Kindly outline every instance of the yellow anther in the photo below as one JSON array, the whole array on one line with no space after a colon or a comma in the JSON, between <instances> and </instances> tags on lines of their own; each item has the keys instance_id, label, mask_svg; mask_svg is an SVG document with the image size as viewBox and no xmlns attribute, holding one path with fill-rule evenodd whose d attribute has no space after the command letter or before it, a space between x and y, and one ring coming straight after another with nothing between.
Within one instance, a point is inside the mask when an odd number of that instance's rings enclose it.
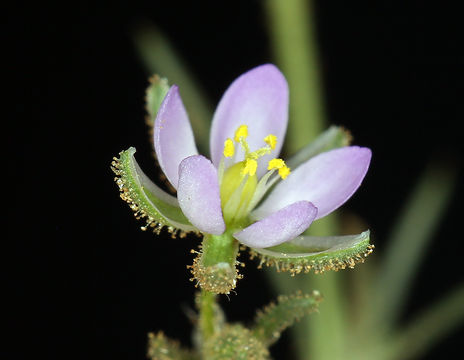
<instances>
[{"instance_id":1,"label":"yellow anther","mask_svg":"<svg viewBox=\"0 0 464 360\"><path fill-rule=\"evenodd\" d=\"M225 142L224 141L224 146L223 155L226 157L231 157L234 155L235 151L235 146L233 142L230 138L227 138Z\"/></svg>"},{"instance_id":2,"label":"yellow anther","mask_svg":"<svg viewBox=\"0 0 464 360\"><path fill-rule=\"evenodd\" d=\"M278 169L278 172L282 179L286 179L290 173L290 168L285 165L285 166L282 167Z\"/></svg>"},{"instance_id":3,"label":"yellow anther","mask_svg":"<svg viewBox=\"0 0 464 360\"><path fill-rule=\"evenodd\" d=\"M284 160L277 158L273 158L275 159L270 160L268 164L268 170L276 169L280 169L286 166Z\"/></svg>"},{"instance_id":4,"label":"yellow anther","mask_svg":"<svg viewBox=\"0 0 464 360\"><path fill-rule=\"evenodd\" d=\"M254 176L256 173L257 168L258 164L256 160L250 158L245 160L245 166L242 171L242 175L247 175Z\"/></svg>"},{"instance_id":5,"label":"yellow anther","mask_svg":"<svg viewBox=\"0 0 464 360\"><path fill-rule=\"evenodd\" d=\"M277 137L275 135L271 134L270 134L264 138L264 141L270 146L272 150L275 149L277 141Z\"/></svg>"},{"instance_id":6,"label":"yellow anther","mask_svg":"<svg viewBox=\"0 0 464 360\"><path fill-rule=\"evenodd\" d=\"M242 125L236 130L234 139L236 142L240 142L241 137L242 138L246 139L248 136L248 126L246 125Z\"/></svg>"}]
</instances>

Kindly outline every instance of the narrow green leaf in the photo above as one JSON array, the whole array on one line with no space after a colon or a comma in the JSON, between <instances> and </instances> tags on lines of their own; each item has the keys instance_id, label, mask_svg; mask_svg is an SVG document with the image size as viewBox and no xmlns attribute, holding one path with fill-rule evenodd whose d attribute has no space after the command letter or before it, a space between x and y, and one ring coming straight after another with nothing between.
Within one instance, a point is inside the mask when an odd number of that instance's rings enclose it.
<instances>
[{"instance_id":1,"label":"narrow green leaf","mask_svg":"<svg viewBox=\"0 0 464 360\"><path fill-rule=\"evenodd\" d=\"M263 265L275 267L277 271L289 271L292 275L297 274L302 272L306 273L310 271L317 273L321 273L325 271L332 270L336 271L347 268L353 268L358 262L364 262L365 258L373 251L374 246L369 244L370 236L369 230L357 235L321 237L309 236L300 236L288 242L273 247L262 249L251 248L251 258L259 257L260 261L259 268Z\"/></svg>"},{"instance_id":2,"label":"narrow green leaf","mask_svg":"<svg viewBox=\"0 0 464 360\"><path fill-rule=\"evenodd\" d=\"M137 218L146 220L146 226L141 227L143 231L150 227L157 233L165 226L174 236L177 232L182 237L188 231L198 232L188 221L182 212L178 205L177 199L162 190L145 175L136 162L134 155L136 150L132 147L127 150L120 153L118 158L114 158L112 164L112 170L116 175L115 180L120 190L122 199L127 202Z\"/></svg>"},{"instance_id":3,"label":"narrow green leaf","mask_svg":"<svg viewBox=\"0 0 464 360\"><path fill-rule=\"evenodd\" d=\"M398 221L393 230L388 242L389 246L383 259L374 289L375 293L371 295L373 309L383 309L373 313L373 326L377 327L381 324L387 330L394 326L402 310L414 276L420 264L426 253L428 243L432 238L443 216L447 205L450 199L456 178L456 166L445 167L441 164L434 163L430 165L421 178L405 207L398 217Z\"/></svg>"},{"instance_id":4,"label":"narrow green leaf","mask_svg":"<svg viewBox=\"0 0 464 360\"><path fill-rule=\"evenodd\" d=\"M181 58L168 38L153 24L149 24L135 29L134 36L135 45L143 62L150 73L157 73L169 79L171 84L178 84L182 98L188 112L197 144L202 153L206 153L208 148L209 140L209 129L212 116L212 108L200 83L193 75Z\"/></svg>"},{"instance_id":5,"label":"narrow green leaf","mask_svg":"<svg viewBox=\"0 0 464 360\"><path fill-rule=\"evenodd\" d=\"M322 297L318 291L314 291L310 294L302 294L300 291L293 295L287 296L279 296L276 303L272 303L262 310L258 312L252 332L255 337L268 346L270 346L278 340L282 332L304 316L309 314L316 310L319 304L322 300Z\"/></svg>"},{"instance_id":6,"label":"narrow green leaf","mask_svg":"<svg viewBox=\"0 0 464 360\"><path fill-rule=\"evenodd\" d=\"M323 152L337 148L347 146L351 141L351 134L343 128L338 126L332 126L318 136L315 140L311 142L286 161L288 166L293 169L302 163L315 156Z\"/></svg>"},{"instance_id":7,"label":"narrow green leaf","mask_svg":"<svg viewBox=\"0 0 464 360\"><path fill-rule=\"evenodd\" d=\"M457 288L421 314L405 329L397 335L397 342L395 346L396 354L391 358L404 360L418 358L426 354L428 350L464 322L464 284L460 284Z\"/></svg>"},{"instance_id":8,"label":"narrow green leaf","mask_svg":"<svg viewBox=\"0 0 464 360\"><path fill-rule=\"evenodd\" d=\"M200 357L188 350L181 348L178 342L167 338L163 333L160 332L156 334L150 333L148 335L148 348L147 357L152 360L200 360Z\"/></svg>"}]
</instances>

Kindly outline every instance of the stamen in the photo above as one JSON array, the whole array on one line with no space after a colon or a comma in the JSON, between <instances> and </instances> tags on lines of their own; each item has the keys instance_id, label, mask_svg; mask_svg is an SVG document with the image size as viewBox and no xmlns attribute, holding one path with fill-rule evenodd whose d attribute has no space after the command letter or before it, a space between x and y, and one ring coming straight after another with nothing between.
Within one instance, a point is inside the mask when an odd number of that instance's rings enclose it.
<instances>
[{"instance_id":1,"label":"stamen","mask_svg":"<svg viewBox=\"0 0 464 360\"><path fill-rule=\"evenodd\" d=\"M270 154L271 150L271 148L269 147L264 147L257 150L250 154L250 158L251 157L255 159L259 159L258 158L263 156L267 154Z\"/></svg>"},{"instance_id":2,"label":"stamen","mask_svg":"<svg viewBox=\"0 0 464 360\"><path fill-rule=\"evenodd\" d=\"M236 130L234 140L239 143L241 138L246 139L248 136L248 126L246 125L242 125Z\"/></svg>"},{"instance_id":3,"label":"stamen","mask_svg":"<svg viewBox=\"0 0 464 360\"><path fill-rule=\"evenodd\" d=\"M250 159L246 159L245 164L245 166L242 171L242 175L247 175L254 176L256 173L257 167L258 165L256 160L252 159L248 158Z\"/></svg>"},{"instance_id":4,"label":"stamen","mask_svg":"<svg viewBox=\"0 0 464 360\"><path fill-rule=\"evenodd\" d=\"M279 169L285 166L286 166L284 160L283 160L279 158L275 158L271 160L270 160L268 164L268 170L277 169Z\"/></svg>"},{"instance_id":5,"label":"stamen","mask_svg":"<svg viewBox=\"0 0 464 360\"><path fill-rule=\"evenodd\" d=\"M273 151L275 149L277 141L277 137L275 135L271 134L270 134L264 138L264 140L270 147Z\"/></svg>"},{"instance_id":6,"label":"stamen","mask_svg":"<svg viewBox=\"0 0 464 360\"><path fill-rule=\"evenodd\" d=\"M224 148L223 153L224 157L231 157L234 155L235 151L235 146L233 142L230 138L227 138L225 142L224 143Z\"/></svg>"},{"instance_id":7,"label":"stamen","mask_svg":"<svg viewBox=\"0 0 464 360\"><path fill-rule=\"evenodd\" d=\"M279 174L284 181L288 176L290 173L290 168L286 166L284 166L280 168L279 167L278 172Z\"/></svg>"},{"instance_id":8,"label":"stamen","mask_svg":"<svg viewBox=\"0 0 464 360\"><path fill-rule=\"evenodd\" d=\"M240 144L244 152L246 157L249 157L250 153L250 150L249 145L245 139L246 138L241 137L240 140Z\"/></svg>"},{"instance_id":9,"label":"stamen","mask_svg":"<svg viewBox=\"0 0 464 360\"><path fill-rule=\"evenodd\" d=\"M278 169L279 174L282 179L286 179L290 173L290 168L286 166L284 160L277 158L270 160L268 164L268 170Z\"/></svg>"}]
</instances>

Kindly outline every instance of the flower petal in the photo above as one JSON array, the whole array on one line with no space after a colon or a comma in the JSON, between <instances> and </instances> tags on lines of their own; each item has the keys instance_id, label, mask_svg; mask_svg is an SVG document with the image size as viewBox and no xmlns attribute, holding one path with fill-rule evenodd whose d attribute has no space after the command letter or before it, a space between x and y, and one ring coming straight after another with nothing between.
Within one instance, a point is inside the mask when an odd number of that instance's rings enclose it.
<instances>
[{"instance_id":1,"label":"flower petal","mask_svg":"<svg viewBox=\"0 0 464 360\"><path fill-rule=\"evenodd\" d=\"M291 173L287 179L280 182L264 201L252 214L253 218L260 219L296 201L303 200L311 201L318 209L317 219L321 218L335 210L350 198L360 185L369 167L371 156L371 149L352 146L332 150L318 155L304 163Z\"/></svg>"},{"instance_id":2,"label":"flower petal","mask_svg":"<svg viewBox=\"0 0 464 360\"><path fill-rule=\"evenodd\" d=\"M318 210L314 205L307 201L299 201L284 208L251 225L239 232L234 234L235 238L246 245L255 248L264 248L277 245L293 239L305 231L315 218Z\"/></svg>"},{"instance_id":3,"label":"flower petal","mask_svg":"<svg viewBox=\"0 0 464 360\"><path fill-rule=\"evenodd\" d=\"M278 140L276 147L269 155L265 155L260 161L258 176L263 175L266 171L267 161L279 155L286 131L288 118L288 86L283 74L273 65L267 64L255 68L238 77L225 92L214 114L211 131L210 140L211 158L217 168L221 158L225 140L233 137L235 132L240 125L248 125L249 131L248 141L251 151L257 150L265 145L264 138L270 134L276 135ZM236 161L243 161L243 153L241 150L236 156Z\"/></svg>"},{"instance_id":4,"label":"flower petal","mask_svg":"<svg viewBox=\"0 0 464 360\"><path fill-rule=\"evenodd\" d=\"M216 169L210 160L200 155L196 155L187 158L182 161L179 166L179 179L177 191L177 195L180 207L185 215L193 225L203 232L218 235L222 234L225 230L225 225L222 214L219 185Z\"/></svg>"},{"instance_id":5,"label":"flower petal","mask_svg":"<svg viewBox=\"0 0 464 360\"><path fill-rule=\"evenodd\" d=\"M178 181L178 170L180 162L184 159L189 156L198 154L191 126L177 86L173 85L168 92L162 103L155 120L154 129L154 142L155 150L160 167L173 187L177 189Z\"/></svg>"}]
</instances>

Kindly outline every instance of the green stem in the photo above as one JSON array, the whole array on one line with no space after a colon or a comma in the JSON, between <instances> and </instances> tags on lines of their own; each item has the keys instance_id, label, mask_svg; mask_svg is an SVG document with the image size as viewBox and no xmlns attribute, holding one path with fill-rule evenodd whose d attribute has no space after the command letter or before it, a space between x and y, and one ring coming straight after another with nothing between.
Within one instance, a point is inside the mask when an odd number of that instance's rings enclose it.
<instances>
[{"instance_id":1,"label":"green stem","mask_svg":"<svg viewBox=\"0 0 464 360\"><path fill-rule=\"evenodd\" d=\"M216 298L216 294L208 291L202 290L200 296L199 313L199 325L201 336L203 343L212 336L215 332L215 314Z\"/></svg>"},{"instance_id":2,"label":"green stem","mask_svg":"<svg viewBox=\"0 0 464 360\"><path fill-rule=\"evenodd\" d=\"M274 54L276 61L288 80L290 92L290 118L287 136L290 141L286 142L287 151L294 153L316 137L325 127L325 119L323 99L321 88L320 71L316 40L314 14L311 1L305 0L269 0L264 2L269 24L268 28L270 33Z\"/></svg>"},{"instance_id":3,"label":"green stem","mask_svg":"<svg viewBox=\"0 0 464 360\"><path fill-rule=\"evenodd\" d=\"M212 266L222 262L223 263L227 263L233 268L235 267L235 263L238 251L238 242L231 236L231 231L227 231L221 235L215 235L209 234L204 237L202 244L203 255L202 256L202 262L203 266Z\"/></svg>"},{"instance_id":4,"label":"green stem","mask_svg":"<svg viewBox=\"0 0 464 360\"><path fill-rule=\"evenodd\" d=\"M304 0L268 0L265 7L269 23L269 27L275 58L289 82L290 94L290 117L286 149L290 154L294 153L316 137L322 131L326 124L315 28L314 13L312 6L312 1ZM338 356L342 350L343 343L342 339L346 329L345 299L341 295L340 274L328 274L322 277L314 276L308 282L308 277L301 277L297 283L307 291L309 287L316 287L324 295L327 302L319 315L313 319L301 322L299 326L292 329L296 340L300 359L328 359L332 356ZM337 227L337 218L332 215L313 223L310 228L311 234L319 236L333 234ZM288 290L289 285L281 280L273 282L278 292Z\"/></svg>"},{"instance_id":5,"label":"green stem","mask_svg":"<svg viewBox=\"0 0 464 360\"><path fill-rule=\"evenodd\" d=\"M202 244L202 250L194 261L192 268L192 273L198 284L203 290L218 294L229 294L231 290L235 288L237 279L238 272L236 268L236 259L238 252L238 242L232 236L231 231L227 231L221 235L213 235L209 234L205 235Z\"/></svg>"},{"instance_id":6,"label":"green stem","mask_svg":"<svg viewBox=\"0 0 464 360\"><path fill-rule=\"evenodd\" d=\"M136 49L149 72L153 74L157 73L168 79L170 84L175 84L179 85L184 103L189 112L189 116L195 136L196 143L203 152L207 152L209 135L209 126L212 116L211 106L204 91L201 87L199 81L195 78L185 62L181 58L168 38L153 24L146 24L135 29L134 38Z\"/></svg>"}]
</instances>

